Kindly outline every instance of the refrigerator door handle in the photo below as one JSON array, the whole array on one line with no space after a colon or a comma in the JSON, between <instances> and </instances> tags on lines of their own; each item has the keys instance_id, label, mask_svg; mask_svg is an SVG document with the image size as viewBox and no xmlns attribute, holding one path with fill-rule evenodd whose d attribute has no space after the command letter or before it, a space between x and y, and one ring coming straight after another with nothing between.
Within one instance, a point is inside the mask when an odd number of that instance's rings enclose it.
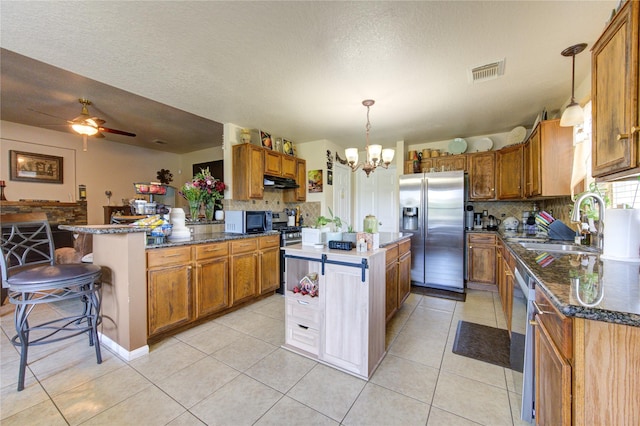
<instances>
[{"instance_id":1,"label":"refrigerator door handle","mask_svg":"<svg viewBox=\"0 0 640 426\"><path fill-rule=\"evenodd\" d=\"M421 205L423 206L422 211L423 212L422 217L423 234L426 240L428 233L428 201L429 203L428 196L428 179L424 176L422 183L422 196L421 194L422 201Z\"/></svg>"}]
</instances>

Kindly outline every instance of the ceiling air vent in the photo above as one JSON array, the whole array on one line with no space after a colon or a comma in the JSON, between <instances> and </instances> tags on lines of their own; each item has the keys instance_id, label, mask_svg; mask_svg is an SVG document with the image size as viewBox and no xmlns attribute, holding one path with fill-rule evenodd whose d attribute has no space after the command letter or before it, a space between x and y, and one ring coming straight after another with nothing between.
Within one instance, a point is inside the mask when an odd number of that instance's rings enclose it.
<instances>
[{"instance_id":1,"label":"ceiling air vent","mask_svg":"<svg viewBox=\"0 0 640 426\"><path fill-rule=\"evenodd\" d=\"M502 60L472 68L469 73L469 79L471 83L476 83L495 79L504 74L504 64L505 62L503 58Z\"/></svg>"}]
</instances>

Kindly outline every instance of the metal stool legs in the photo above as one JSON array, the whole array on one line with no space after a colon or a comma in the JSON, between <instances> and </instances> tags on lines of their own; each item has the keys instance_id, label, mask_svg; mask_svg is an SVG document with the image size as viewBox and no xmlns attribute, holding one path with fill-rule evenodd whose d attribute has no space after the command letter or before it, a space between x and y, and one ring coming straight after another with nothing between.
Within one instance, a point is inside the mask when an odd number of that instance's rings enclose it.
<instances>
[{"instance_id":1,"label":"metal stool legs","mask_svg":"<svg viewBox=\"0 0 640 426\"><path fill-rule=\"evenodd\" d=\"M25 285L10 290L10 300L15 306L14 320L17 334L12 338L12 343L20 348L20 361L17 391L23 391L29 346L51 343L73 337L86 332L89 336L89 345L95 348L97 364L101 364L102 359L97 327L101 323L100 308L101 303L100 294L100 284L94 281L99 277L99 274L94 274L80 283L56 289L50 289L45 290L24 288L30 285ZM44 304L68 299L76 299L81 302L79 314L56 319L35 325L30 325L29 316L38 304Z\"/></svg>"}]
</instances>

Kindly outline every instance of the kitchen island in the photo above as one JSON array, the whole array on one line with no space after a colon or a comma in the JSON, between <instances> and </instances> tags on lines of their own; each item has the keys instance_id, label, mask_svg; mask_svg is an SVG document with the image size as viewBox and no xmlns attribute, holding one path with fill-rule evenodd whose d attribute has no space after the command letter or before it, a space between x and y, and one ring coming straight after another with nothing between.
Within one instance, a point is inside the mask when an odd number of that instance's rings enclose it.
<instances>
[{"instance_id":1,"label":"kitchen island","mask_svg":"<svg viewBox=\"0 0 640 426\"><path fill-rule=\"evenodd\" d=\"M329 249L325 247L316 248L299 244L285 247L286 275L285 348L367 380L385 356L385 248L362 252Z\"/></svg>"},{"instance_id":2,"label":"kitchen island","mask_svg":"<svg viewBox=\"0 0 640 426\"><path fill-rule=\"evenodd\" d=\"M280 237L278 231L246 235L220 232L192 234L189 238L169 240L155 244L147 244L146 228L127 225L98 225L80 226L64 225L60 228L79 233L93 234L93 262L103 268L101 342L124 359L130 360L148 353L148 343L153 342L273 293L279 287ZM390 252L398 254L398 245L410 240L405 234L381 233L380 244L390 248ZM383 269L381 274L376 274L376 280L381 280L384 291L385 277ZM384 255L386 251L383 247L375 252L382 253L384 266ZM405 299L398 297L400 303Z\"/></svg>"},{"instance_id":3,"label":"kitchen island","mask_svg":"<svg viewBox=\"0 0 640 426\"><path fill-rule=\"evenodd\" d=\"M279 267L279 233L274 231L250 235L219 233L193 235L189 238L147 245L147 229L128 225L88 225L84 226L60 225L61 229L93 235L93 262L103 268L102 281L102 307L101 342L124 359L131 360L148 353L149 337L159 339L169 330L174 331L179 327L187 327L198 319L215 314L234 304L232 282L229 272L229 264L237 265L237 269L249 269L250 274L238 274L237 280L251 285L237 286L235 306L260 296L257 261L270 259L271 264L263 269L272 273L266 276L276 284ZM198 286L204 273L208 273L223 286L221 292L211 292ZM149 278L157 278L155 290L148 283ZM268 252L269 257L253 256L259 249L261 253ZM267 242L263 248L257 244ZM156 312L152 311L154 306L160 309ZM153 263L149 269L149 259Z\"/></svg>"}]
</instances>

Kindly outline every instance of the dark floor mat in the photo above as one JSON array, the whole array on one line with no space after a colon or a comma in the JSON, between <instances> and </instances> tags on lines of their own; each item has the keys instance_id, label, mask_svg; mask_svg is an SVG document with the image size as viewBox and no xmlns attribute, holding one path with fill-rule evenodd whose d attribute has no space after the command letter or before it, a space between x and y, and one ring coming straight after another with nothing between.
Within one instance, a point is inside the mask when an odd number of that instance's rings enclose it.
<instances>
[{"instance_id":1,"label":"dark floor mat","mask_svg":"<svg viewBox=\"0 0 640 426\"><path fill-rule=\"evenodd\" d=\"M460 320L458 324L455 340L452 352L457 354L506 368L510 368L518 371L522 371L522 362L514 359L513 365L511 361L510 338L507 330L468 322Z\"/></svg>"},{"instance_id":2,"label":"dark floor mat","mask_svg":"<svg viewBox=\"0 0 640 426\"><path fill-rule=\"evenodd\" d=\"M461 293L432 288L412 285L411 288L411 292L416 294L429 296L458 301L465 302L466 298L466 293Z\"/></svg>"}]
</instances>

